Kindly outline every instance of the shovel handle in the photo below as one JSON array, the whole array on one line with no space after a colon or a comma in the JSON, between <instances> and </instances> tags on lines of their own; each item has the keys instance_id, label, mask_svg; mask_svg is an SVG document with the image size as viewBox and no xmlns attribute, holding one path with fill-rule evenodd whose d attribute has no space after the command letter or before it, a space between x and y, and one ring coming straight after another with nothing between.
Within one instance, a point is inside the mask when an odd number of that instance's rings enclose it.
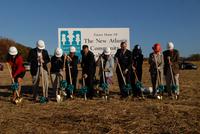
<instances>
[{"instance_id":1,"label":"shovel handle","mask_svg":"<svg viewBox=\"0 0 200 134\"><path fill-rule=\"evenodd\" d=\"M82 86L85 87L85 78L83 76L82 80L83 84ZM87 100L87 96L85 92L84 94L84 100L86 101Z\"/></svg>"},{"instance_id":2,"label":"shovel handle","mask_svg":"<svg viewBox=\"0 0 200 134\"><path fill-rule=\"evenodd\" d=\"M82 80L83 84L83 88L85 85L85 78L83 76Z\"/></svg>"},{"instance_id":3,"label":"shovel handle","mask_svg":"<svg viewBox=\"0 0 200 134\"><path fill-rule=\"evenodd\" d=\"M43 95L44 97L46 93L45 92L44 79L44 74L42 65L40 67L41 75L42 87L43 91Z\"/></svg>"},{"instance_id":4,"label":"shovel handle","mask_svg":"<svg viewBox=\"0 0 200 134\"><path fill-rule=\"evenodd\" d=\"M138 78L138 77L135 70L133 66L132 67L133 71L137 81L139 81Z\"/></svg>"},{"instance_id":5,"label":"shovel handle","mask_svg":"<svg viewBox=\"0 0 200 134\"><path fill-rule=\"evenodd\" d=\"M72 78L71 74L70 63L68 63L68 68L70 81L70 84L72 84Z\"/></svg>"},{"instance_id":6,"label":"shovel handle","mask_svg":"<svg viewBox=\"0 0 200 134\"><path fill-rule=\"evenodd\" d=\"M102 56L101 59L101 64L103 77L103 83L105 83L105 73L104 75L105 71L104 73L103 61Z\"/></svg>"},{"instance_id":7,"label":"shovel handle","mask_svg":"<svg viewBox=\"0 0 200 134\"><path fill-rule=\"evenodd\" d=\"M126 85L126 81L122 72L121 66L120 65L118 61L117 63L118 68L119 66L120 73L123 79L125 85ZM119 60L117 59L116 57L117 61Z\"/></svg>"},{"instance_id":8,"label":"shovel handle","mask_svg":"<svg viewBox=\"0 0 200 134\"><path fill-rule=\"evenodd\" d=\"M171 76L172 77L172 81L173 85L175 84L174 77L171 64L169 64ZM169 55L168 58L169 62L171 62L170 57Z\"/></svg>"}]
</instances>

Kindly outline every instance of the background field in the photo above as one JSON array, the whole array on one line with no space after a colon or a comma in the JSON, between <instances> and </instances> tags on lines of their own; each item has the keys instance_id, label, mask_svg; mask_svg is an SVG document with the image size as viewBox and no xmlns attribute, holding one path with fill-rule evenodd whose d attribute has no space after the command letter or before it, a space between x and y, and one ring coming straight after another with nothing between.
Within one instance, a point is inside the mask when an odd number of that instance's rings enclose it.
<instances>
[{"instance_id":1,"label":"background field","mask_svg":"<svg viewBox=\"0 0 200 134\"><path fill-rule=\"evenodd\" d=\"M94 100L83 101L83 98L76 98L73 100L67 100L59 105L52 99L47 105L35 104L31 99L31 77L28 71L26 74L23 89L24 100L22 104L16 105L11 104L9 100L10 96L10 91L8 90L10 82L8 71L5 66L5 71L0 71L0 133L49 133L114 133L112 134L120 133L200 133L200 75L200 68L197 70L184 70L180 72L181 95L179 101L171 100L165 96L163 101L150 99L142 100L134 99L124 100L120 100L118 93L119 91L117 83L116 76L114 78L114 84L111 88L110 102L106 102L100 98L94 98ZM146 87L151 86L147 63L145 63L143 70L143 82ZM200 67L200 61L195 63ZM51 88L49 92L53 92Z\"/></svg>"}]
</instances>

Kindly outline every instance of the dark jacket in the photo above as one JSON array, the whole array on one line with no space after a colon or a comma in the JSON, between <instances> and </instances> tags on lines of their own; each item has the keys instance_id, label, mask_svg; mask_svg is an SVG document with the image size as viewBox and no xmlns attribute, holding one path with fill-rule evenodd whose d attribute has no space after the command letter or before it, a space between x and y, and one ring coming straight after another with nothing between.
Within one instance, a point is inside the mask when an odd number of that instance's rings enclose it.
<instances>
[{"instance_id":1,"label":"dark jacket","mask_svg":"<svg viewBox=\"0 0 200 134\"><path fill-rule=\"evenodd\" d=\"M63 56L59 58L54 55L54 56L51 57L51 67L50 72L53 73L59 73L61 68L62 69L63 69L64 61L64 56Z\"/></svg>"},{"instance_id":2,"label":"dark jacket","mask_svg":"<svg viewBox=\"0 0 200 134\"><path fill-rule=\"evenodd\" d=\"M74 55L74 57L71 57L72 61L70 63L70 68L71 66L70 70L71 68L71 73L72 77L77 77L78 71L78 56ZM66 73L68 77L69 72L68 68L68 64L66 61Z\"/></svg>"},{"instance_id":3,"label":"dark jacket","mask_svg":"<svg viewBox=\"0 0 200 134\"><path fill-rule=\"evenodd\" d=\"M135 67L137 71L142 70L143 61L144 57L143 59L143 54L139 52L138 52L135 50L133 50L132 55L132 63L134 67Z\"/></svg>"},{"instance_id":4,"label":"dark jacket","mask_svg":"<svg viewBox=\"0 0 200 134\"><path fill-rule=\"evenodd\" d=\"M33 48L35 49L31 49L29 53L27 61L31 64L31 68L30 70L32 76L33 74L33 76L37 74L38 66L38 62L37 58L38 58L37 52L37 48ZM50 59L47 51L46 50L42 50L42 56L44 61L43 66L43 67L47 72L48 70L47 65L50 61Z\"/></svg>"},{"instance_id":5,"label":"dark jacket","mask_svg":"<svg viewBox=\"0 0 200 134\"><path fill-rule=\"evenodd\" d=\"M83 74L87 74L88 76L92 76L92 78L95 74L96 69L96 65L94 55L90 50L87 55L84 55L82 52L82 63L81 61L82 72Z\"/></svg>"},{"instance_id":6,"label":"dark jacket","mask_svg":"<svg viewBox=\"0 0 200 134\"><path fill-rule=\"evenodd\" d=\"M132 55L130 50L125 50L127 51L123 54L121 50L122 49L118 49L115 55L115 58L117 58L122 70L123 71L127 69L130 71L132 64ZM118 71L118 66L117 69Z\"/></svg>"},{"instance_id":7,"label":"dark jacket","mask_svg":"<svg viewBox=\"0 0 200 134\"><path fill-rule=\"evenodd\" d=\"M179 60L179 54L178 50L174 49L173 51L167 50L163 52L164 58L164 64L165 62L164 67L164 73L166 76L167 72L168 68L169 70L169 62L168 58L169 56L172 63L172 69L174 74L178 74L179 72L179 62L178 64Z\"/></svg>"}]
</instances>

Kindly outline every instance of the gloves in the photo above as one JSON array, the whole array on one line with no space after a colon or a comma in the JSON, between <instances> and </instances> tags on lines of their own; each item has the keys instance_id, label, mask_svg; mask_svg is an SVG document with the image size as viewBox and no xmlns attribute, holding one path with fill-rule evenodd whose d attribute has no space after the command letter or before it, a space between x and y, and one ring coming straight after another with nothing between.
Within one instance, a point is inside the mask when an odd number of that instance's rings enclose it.
<instances>
[{"instance_id":1,"label":"gloves","mask_svg":"<svg viewBox=\"0 0 200 134\"><path fill-rule=\"evenodd\" d=\"M84 78L86 79L88 76L87 74L84 74L83 77Z\"/></svg>"},{"instance_id":2,"label":"gloves","mask_svg":"<svg viewBox=\"0 0 200 134\"><path fill-rule=\"evenodd\" d=\"M68 62L72 61L71 57L67 56L65 56L65 60L70 61Z\"/></svg>"},{"instance_id":3,"label":"gloves","mask_svg":"<svg viewBox=\"0 0 200 134\"><path fill-rule=\"evenodd\" d=\"M128 69L125 69L123 73L125 76L128 72Z\"/></svg>"},{"instance_id":4,"label":"gloves","mask_svg":"<svg viewBox=\"0 0 200 134\"><path fill-rule=\"evenodd\" d=\"M132 65L133 70L135 70L137 69L133 66Z\"/></svg>"}]
</instances>

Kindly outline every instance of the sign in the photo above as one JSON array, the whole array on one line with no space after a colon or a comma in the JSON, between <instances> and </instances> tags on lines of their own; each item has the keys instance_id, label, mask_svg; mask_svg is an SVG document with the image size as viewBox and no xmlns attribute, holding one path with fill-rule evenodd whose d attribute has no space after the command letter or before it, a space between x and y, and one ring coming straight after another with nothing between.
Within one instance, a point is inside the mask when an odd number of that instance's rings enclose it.
<instances>
[{"instance_id":1,"label":"sign","mask_svg":"<svg viewBox=\"0 0 200 134\"><path fill-rule=\"evenodd\" d=\"M76 49L76 55L80 57L79 58L81 57L81 50L83 45L88 45L90 50L95 54L95 55L97 59L98 55L102 53L105 47L110 47L111 51L112 56L113 55L115 54L117 49L120 47L120 43L123 41L126 41L128 45L128 49L130 49L130 41L129 28L59 28L58 31L58 47L60 47L64 52L68 54L70 46L74 46Z\"/></svg>"}]
</instances>

